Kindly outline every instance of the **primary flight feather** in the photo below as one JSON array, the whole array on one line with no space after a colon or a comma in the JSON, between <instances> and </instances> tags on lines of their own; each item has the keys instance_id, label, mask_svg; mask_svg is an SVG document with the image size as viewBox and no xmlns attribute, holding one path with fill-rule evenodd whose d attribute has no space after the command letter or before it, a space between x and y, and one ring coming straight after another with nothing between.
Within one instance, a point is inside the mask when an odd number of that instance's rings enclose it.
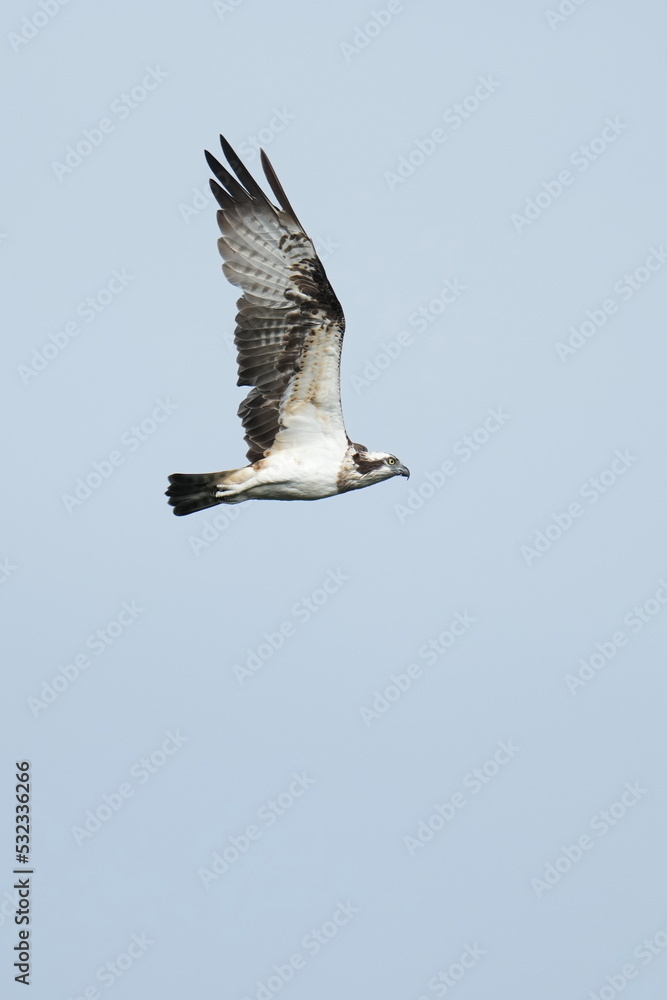
<instances>
[{"instance_id":1,"label":"primary flight feather","mask_svg":"<svg viewBox=\"0 0 667 1000\"><path fill-rule=\"evenodd\" d=\"M239 375L237 384L253 387L238 409L245 432L249 465L242 468L206 474L176 474L169 476L170 486L166 493L176 515L184 515L222 503L238 503L249 499L314 500L368 486L397 475L409 477L409 471L393 454L369 451L349 439L344 426L340 396L340 357L345 324L343 312L309 237L302 228L264 151L260 152L263 170L280 208L272 204L226 140L220 136L222 149L235 177L207 151L205 157L216 179L209 182L220 208L217 214L221 235L218 245L226 278L244 291L237 304L235 339Z\"/></svg>"}]
</instances>

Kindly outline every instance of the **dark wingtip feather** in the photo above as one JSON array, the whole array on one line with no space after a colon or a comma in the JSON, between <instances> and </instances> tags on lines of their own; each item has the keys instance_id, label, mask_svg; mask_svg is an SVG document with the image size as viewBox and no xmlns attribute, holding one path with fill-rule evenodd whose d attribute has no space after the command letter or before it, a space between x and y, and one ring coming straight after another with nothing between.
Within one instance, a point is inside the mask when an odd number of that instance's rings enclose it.
<instances>
[{"instance_id":1,"label":"dark wingtip feather","mask_svg":"<svg viewBox=\"0 0 667 1000\"><path fill-rule=\"evenodd\" d=\"M220 141L222 149L228 162L243 185L251 197L259 199L270 205L264 192L260 186L250 173L227 140L220 134Z\"/></svg>"},{"instance_id":2,"label":"dark wingtip feather","mask_svg":"<svg viewBox=\"0 0 667 1000\"><path fill-rule=\"evenodd\" d=\"M260 155L263 171L276 198L282 209L293 218L294 221L303 229L288 199L272 165L265 151L261 148Z\"/></svg>"},{"instance_id":3,"label":"dark wingtip feather","mask_svg":"<svg viewBox=\"0 0 667 1000\"><path fill-rule=\"evenodd\" d=\"M234 166L234 160L238 160L238 157L231 145L221 133L219 136L221 147L229 164Z\"/></svg>"},{"instance_id":4,"label":"dark wingtip feather","mask_svg":"<svg viewBox=\"0 0 667 1000\"><path fill-rule=\"evenodd\" d=\"M208 150L204 151L207 164L227 196L237 199L249 198L258 199L273 208L265 193L252 175L245 166L231 145L224 136L220 135L221 148L230 166L236 175L236 179ZM282 210L291 216L298 226L303 229L264 150L260 150L263 171ZM230 207L222 202L219 195L221 189L213 186L211 181L211 188L219 204L224 208Z\"/></svg>"},{"instance_id":5,"label":"dark wingtip feather","mask_svg":"<svg viewBox=\"0 0 667 1000\"><path fill-rule=\"evenodd\" d=\"M239 182L209 151L205 150L205 155L207 163L213 174L229 195L240 201L247 200L250 196L248 192Z\"/></svg>"},{"instance_id":6,"label":"dark wingtip feather","mask_svg":"<svg viewBox=\"0 0 667 1000\"><path fill-rule=\"evenodd\" d=\"M210 188L220 208L229 210L234 203L232 198L227 191L218 184L217 181L211 178L209 181Z\"/></svg>"}]
</instances>

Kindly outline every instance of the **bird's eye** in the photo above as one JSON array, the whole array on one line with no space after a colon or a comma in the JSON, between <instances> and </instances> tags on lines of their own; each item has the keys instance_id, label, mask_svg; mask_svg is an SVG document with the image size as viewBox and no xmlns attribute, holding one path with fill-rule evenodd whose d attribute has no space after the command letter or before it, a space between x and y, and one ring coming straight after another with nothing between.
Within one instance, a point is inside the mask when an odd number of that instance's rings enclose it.
<instances>
[{"instance_id":1,"label":"bird's eye","mask_svg":"<svg viewBox=\"0 0 667 1000\"><path fill-rule=\"evenodd\" d=\"M395 458L391 457L389 459L388 457L387 464L390 465L395 465L397 460Z\"/></svg>"}]
</instances>

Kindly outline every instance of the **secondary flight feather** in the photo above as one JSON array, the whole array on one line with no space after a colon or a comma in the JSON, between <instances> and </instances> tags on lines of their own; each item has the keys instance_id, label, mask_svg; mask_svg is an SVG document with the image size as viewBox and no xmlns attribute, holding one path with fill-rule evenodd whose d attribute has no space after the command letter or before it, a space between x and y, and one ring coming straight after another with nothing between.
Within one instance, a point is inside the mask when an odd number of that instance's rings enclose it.
<instances>
[{"instance_id":1,"label":"secondary flight feather","mask_svg":"<svg viewBox=\"0 0 667 1000\"><path fill-rule=\"evenodd\" d=\"M226 278L244 291L237 304L235 339L238 365L238 385L252 387L238 410L245 432L248 466L207 474L176 474L169 476L170 486L166 493L176 515L186 515L221 503L230 504L252 499L314 500L369 486L397 475L409 477L409 470L391 453L370 451L351 441L345 429L340 398L340 357L345 324L343 312L311 241L298 220L263 149L260 156L264 173L279 206L273 205L226 140L220 136L222 150L233 174L207 151L205 155L215 179L209 182L219 206L217 218L221 234L218 245Z\"/></svg>"}]
</instances>

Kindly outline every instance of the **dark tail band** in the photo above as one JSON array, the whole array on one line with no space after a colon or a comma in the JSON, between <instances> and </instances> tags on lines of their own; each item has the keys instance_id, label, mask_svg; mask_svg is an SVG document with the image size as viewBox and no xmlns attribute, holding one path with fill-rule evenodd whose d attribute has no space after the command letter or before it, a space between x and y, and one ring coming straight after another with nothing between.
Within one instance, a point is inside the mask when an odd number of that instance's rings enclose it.
<instances>
[{"instance_id":1,"label":"dark tail band","mask_svg":"<svg viewBox=\"0 0 667 1000\"><path fill-rule=\"evenodd\" d=\"M169 503L174 509L173 513L179 517L223 503L238 502L240 498L224 499L215 495L218 489L218 485L228 473L223 471L209 474L174 474L169 476L170 485L165 495L169 497Z\"/></svg>"}]
</instances>

